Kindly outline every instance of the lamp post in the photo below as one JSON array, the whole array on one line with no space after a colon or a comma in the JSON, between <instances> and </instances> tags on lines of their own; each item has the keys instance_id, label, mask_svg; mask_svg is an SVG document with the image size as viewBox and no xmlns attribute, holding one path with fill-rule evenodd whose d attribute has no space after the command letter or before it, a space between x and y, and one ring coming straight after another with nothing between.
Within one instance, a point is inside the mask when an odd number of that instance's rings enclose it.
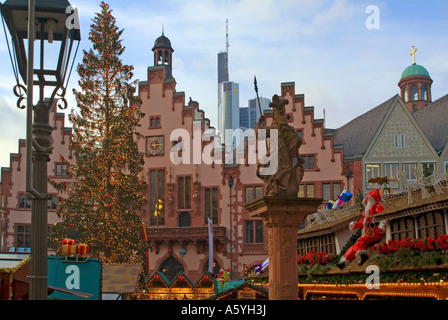
<instances>
[{"instance_id":1,"label":"lamp post","mask_svg":"<svg viewBox=\"0 0 448 320\"><path fill-rule=\"evenodd\" d=\"M14 73L17 83L14 88L14 93L18 97L17 106L27 111L26 140L26 189L28 196L32 201L31 210L31 227L30 280L29 299L34 300L46 300L48 295L47 264L47 215L48 211L47 204L49 197L47 193L47 165L51 148L51 136L52 128L49 123L49 112L59 100L63 103L57 105L62 109L66 108L65 92L80 40L80 33L79 26L72 26L68 21L73 9L67 0L28 0L6 0L0 7L3 21L9 30L13 47L13 54L7 37L9 52ZM36 56L39 62L39 67L34 69L34 53L35 41L40 46ZM33 86L38 86L39 100L35 106L33 102ZM45 86L54 88L49 99L45 99ZM71 61L73 46L76 41L78 45ZM44 55L46 49L58 56ZM20 84L19 73L26 86ZM26 106L21 103L26 99ZM24 49L27 42L27 50Z\"/></svg>"},{"instance_id":2,"label":"lamp post","mask_svg":"<svg viewBox=\"0 0 448 320\"><path fill-rule=\"evenodd\" d=\"M228 181L229 188L230 192L230 238L230 265L229 280L232 280L233 276L232 277L233 271L233 227L232 208L232 188L234 180L232 176L229 176Z\"/></svg>"}]
</instances>

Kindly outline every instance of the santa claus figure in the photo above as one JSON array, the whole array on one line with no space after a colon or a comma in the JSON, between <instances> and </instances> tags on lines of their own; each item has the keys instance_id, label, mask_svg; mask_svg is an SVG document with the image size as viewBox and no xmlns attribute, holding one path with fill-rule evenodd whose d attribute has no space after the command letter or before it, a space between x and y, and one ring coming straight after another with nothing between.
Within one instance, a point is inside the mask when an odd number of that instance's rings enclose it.
<instances>
[{"instance_id":1,"label":"santa claus figure","mask_svg":"<svg viewBox=\"0 0 448 320\"><path fill-rule=\"evenodd\" d=\"M364 198L363 203L365 207L362 217L358 222L352 221L349 225L350 230L354 231L356 229L362 228L362 235L357 239L356 243L349 248L336 265L341 269L348 265L358 254L361 258L358 264L361 265L365 263L368 258L366 249L371 245L379 241L384 237L386 228L386 221L383 221L378 225L373 222L373 216L377 213L384 211L382 204L383 202L379 190L376 189L367 193Z\"/></svg>"}]
</instances>

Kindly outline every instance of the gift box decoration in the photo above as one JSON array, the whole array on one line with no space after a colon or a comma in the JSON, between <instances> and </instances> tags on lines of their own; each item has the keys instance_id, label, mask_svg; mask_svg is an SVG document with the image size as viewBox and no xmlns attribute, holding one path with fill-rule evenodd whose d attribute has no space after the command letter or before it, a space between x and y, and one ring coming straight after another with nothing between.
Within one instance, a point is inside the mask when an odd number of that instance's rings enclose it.
<instances>
[{"instance_id":1,"label":"gift box decoration","mask_svg":"<svg viewBox=\"0 0 448 320\"><path fill-rule=\"evenodd\" d=\"M74 240L70 239L64 239L62 242L62 254L67 255L75 255L76 253L76 245Z\"/></svg>"},{"instance_id":2,"label":"gift box decoration","mask_svg":"<svg viewBox=\"0 0 448 320\"><path fill-rule=\"evenodd\" d=\"M353 196L353 194L349 192L345 192L341 194L340 198L343 202L347 202L351 200Z\"/></svg>"},{"instance_id":3,"label":"gift box decoration","mask_svg":"<svg viewBox=\"0 0 448 320\"><path fill-rule=\"evenodd\" d=\"M81 243L77 245L77 253L78 255L82 255L85 256L89 254L89 246L87 244Z\"/></svg>"}]
</instances>

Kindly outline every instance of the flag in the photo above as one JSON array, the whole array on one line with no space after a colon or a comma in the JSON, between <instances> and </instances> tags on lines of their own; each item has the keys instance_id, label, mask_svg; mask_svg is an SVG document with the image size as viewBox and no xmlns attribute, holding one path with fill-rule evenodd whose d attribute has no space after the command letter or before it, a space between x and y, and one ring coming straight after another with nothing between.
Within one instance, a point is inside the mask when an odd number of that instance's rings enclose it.
<instances>
[{"instance_id":1,"label":"flag","mask_svg":"<svg viewBox=\"0 0 448 320\"><path fill-rule=\"evenodd\" d=\"M142 221L142 225L143 237L144 242L147 242L148 241L147 236L146 229L144 221ZM149 258L148 251L145 252L147 266L148 272L149 274Z\"/></svg>"},{"instance_id":2,"label":"flag","mask_svg":"<svg viewBox=\"0 0 448 320\"><path fill-rule=\"evenodd\" d=\"M208 219L208 223L209 241L209 264L208 271L211 273L213 273L213 222L209 217Z\"/></svg>"}]
</instances>

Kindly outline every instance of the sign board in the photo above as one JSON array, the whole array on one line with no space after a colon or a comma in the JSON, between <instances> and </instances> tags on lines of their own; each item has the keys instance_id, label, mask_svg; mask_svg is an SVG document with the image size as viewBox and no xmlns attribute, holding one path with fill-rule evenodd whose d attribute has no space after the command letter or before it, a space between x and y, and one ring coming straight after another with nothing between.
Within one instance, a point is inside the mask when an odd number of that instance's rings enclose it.
<instances>
[{"instance_id":1,"label":"sign board","mask_svg":"<svg viewBox=\"0 0 448 320\"><path fill-rule=\"evenodd\" d=\"M64 289L93 294L88 300L100 300L101 262L97 259L89 259L86 261L75 261L75 259L66 259L66 257L54 256L48 256L48 285ZM84 298L77 297L71 294L55 290L48 298L65 299L79 299L84 300Z\"/></svg>"}]
</instances>

